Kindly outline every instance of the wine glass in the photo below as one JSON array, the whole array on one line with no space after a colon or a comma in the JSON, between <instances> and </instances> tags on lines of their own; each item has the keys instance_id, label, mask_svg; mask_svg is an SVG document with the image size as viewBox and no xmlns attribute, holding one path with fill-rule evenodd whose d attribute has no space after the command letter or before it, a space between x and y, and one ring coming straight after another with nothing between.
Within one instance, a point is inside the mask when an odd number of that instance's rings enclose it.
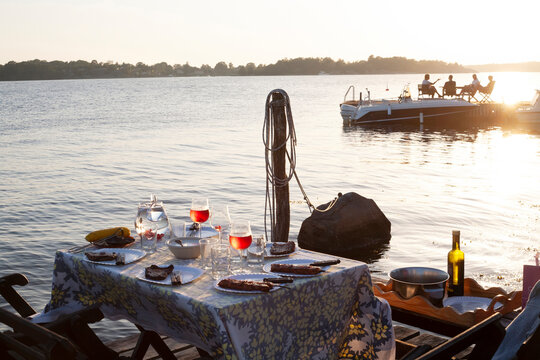
<instances>
[{"instance_id":1,"label":"wine glass","mask_svg":"<svg viewBox=\"0 0 540 360\"><path fill-rule=\"evenodd\" d=\"M240 221L235 221L231 223L231 228L229 236L229 240L231 247L241 252L241 255L243 268L247 267L246 257L247 253L246 249L251 245L252 241L252 234L250 225L249 221L242 220Z\"/></svg>"},{"instance_id":2,"label":"wine glass","mask_svg":"<svg viewBox=\"0 0 540 360\"><path fill-rule=\"evenodd\" d=\"M142 238L145 231L144 220L145 219L146 219L148 208L146 204L139 204L136 217L134 223L135 228L136 232L139 236L140 241L141 245L141 250L143 247L143 238Z\"/></svg>"},{"instance_id":3,"label":"wine glass","mask_svg":"<svg viewBox=\"0 0 540 360\"><path fill-rule=\"evenodd\" d=\"M194 198L191 205L190 212L190 217L193 222L197 224L197 227L199 231L199 238L203 237L202 236L202 224L208 220L210 215L208 199L206 198Z\"/></svg>"},{"instance_id":4,"label":"wine glass","mask_svg":"<svg viewBox=\"0 0 540 360\"><path fill-rule=\"evenodd\" d=\"M227 231L231 221L228 206L226 205L218 205L216 206L212 206L211 213L211 223L215 230L217 230L219 234L218 237L220 244L222 241L222 237L223 231Z\"/></svg>"}]
</instances>

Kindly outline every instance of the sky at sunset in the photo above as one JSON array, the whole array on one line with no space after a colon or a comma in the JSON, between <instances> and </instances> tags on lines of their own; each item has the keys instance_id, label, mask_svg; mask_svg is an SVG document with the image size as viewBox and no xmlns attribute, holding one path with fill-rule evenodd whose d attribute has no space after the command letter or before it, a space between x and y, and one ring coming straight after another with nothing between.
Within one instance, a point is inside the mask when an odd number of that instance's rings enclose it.
<instances>
[{"instance_id":1,"label":"sky at sunset","mask_svg":"<svg viewBox=\"0 0 540 360\"><path fill-rule=\"evenodd\" d=\"M151 1L129 0L108 1L98 0L0 0L0 63L37 59L48 60L89 60L152 64L164 61L170 64L213 65L220 61L241 65L251 62L258 64L268 64L284 58L309 57L327 57L348 61L365 60L371 55L384 57L399 56L416 59L439 60L466 65L477 64L540 61L540 49L538 45L540 0L494 1L490 0L418 1L353 1L285 0L265 1L161 0Z\"/></svg>"}]
</instances>

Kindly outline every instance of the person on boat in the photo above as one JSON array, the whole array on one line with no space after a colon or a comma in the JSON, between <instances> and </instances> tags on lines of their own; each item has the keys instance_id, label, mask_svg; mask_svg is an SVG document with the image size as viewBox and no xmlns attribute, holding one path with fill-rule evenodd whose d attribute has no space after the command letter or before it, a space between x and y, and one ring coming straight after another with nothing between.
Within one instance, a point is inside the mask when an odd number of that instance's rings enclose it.
<instances>
[{"instance_id":1,"label":"person on boat","mask_svg":"<svg viewBox=\"0 0 540 360\"><path fill-rule=\"evenodd\" d=\"M481 86L480 82L478 79L476 74L473 74L472 77L473 77L473 81L469 85L465 85L462 89L459 95L465 94L469 94L474 95L478 90Z\"/></svg>"},{"instance_id":2,"label":"person on boat","mask_svg":"<svg viewBox=\"0 0 540 360\"><path fill-rule=\"evenodd\" d=\"M443 88L443 98L444 96L444 95L453 96L457 95L456 94L456 83L457 82L453 81L453 75L449 75L448 80L444 85Z\"/></svg>"},{"instance_id":3,"label":"person on boat","mask_svg":"<svg viewBox=\"0 0 540 360\"><path fill-rule=\"evenodd\" d=\"M483 93L486 93L491 92L494 86L495 81L493 80L493 76L491 75L488 76L489 83L485 86L479 86L478 90Z\"/></svg>"},{"instance_id":4,"label":"person on boat","mask_svg":"<svg viewBox=\"0 0 540 360\"><path fill-rule=\"evenodd\" d=\"M435 93L436 94L440 97L441 96L438 92L434 86L434 84L438 82L441 79L438 79L434 82L430 82L429 79L430 79L430 75L425 73L425 77L422 83L422 92L425 94L429 94L433 98Z\"/></svg>"}]
</instances>

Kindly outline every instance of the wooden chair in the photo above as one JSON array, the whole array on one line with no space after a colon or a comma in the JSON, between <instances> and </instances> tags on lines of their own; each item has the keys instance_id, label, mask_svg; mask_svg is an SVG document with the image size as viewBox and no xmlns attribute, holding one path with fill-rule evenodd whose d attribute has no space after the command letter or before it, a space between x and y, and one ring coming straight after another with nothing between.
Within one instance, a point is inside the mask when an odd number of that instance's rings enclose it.
<instances>
[{"instance_id":1,"label":"wooden chair","mask_svg":"<svg viewBox=\"0 0 540 360\"><path fill-rule=\"evenodd\" d=\"M424 98L428 97L429 98L433 97L429 91L429 86L420 84L418 84L418 97Z\"/></svg>"},{"instance_id":2,"label":"wooden chair","mask_svg":"<svg viewBox=\"0 0 540 360\"><path fill-rule=\"evenodd\" d=\"M482 97L479 102L482 103L492 103L493 101L491 98L491 94L493 90L495 85L495 81L491 81L487 86L479 89L479 93Z\"/></svg>"},{"instance_id":3,"label":"wooden chair","mask_svg":"<svg viewBox=\"0 0 540 360\"><path fill-rule=\"evenodd\" d=\"M483 321L457 335L445 342L433 348L429 346L413 347L401 360L410 360L415 359L422 360L435 359L440 360L451 359L455 355L466 349L471 345L475 345L468 358L481 360L486 359L491 359L505 335L505 331L500 322L502 316L500 313L496 313Z\"/></svg>"},{"instance_id":4,"label":"wooden chair","mask_svg":"<svg viewBox=\"0 0 540 360\"><path fill-rule=\"evenodd\" d=\"M442 97L448 96L453 97L457 96L455 83L454 86L451 86L443 87L442 92Z\"/></svg>"},{"instance_id":5,"label":"wooden chair","mask_svg":"<svg viewBox=\"0 0 540 360\"><path fill-rule=\"evenodd\" d=\"M18 316L0 308L0 321L14 330L10 332L2 333L0 337L0 359L20 359L17 354L29 359L94 359L98 360L119 359L118 354L107 347L87 324L101 321L104 316L97 307L92 307L61 317L55 321L43 324L34 324L26 318L37 313L13 287L14 285L23 286L28 284L28 279L22 274L18 273L0 277L0 295L21 315ZM157 333L149 331L137 326L141 333L136 347L130 359L143 359L150 344L158 352L162 359L170 360L177 359Z\"/></svg>"}]
</instances>

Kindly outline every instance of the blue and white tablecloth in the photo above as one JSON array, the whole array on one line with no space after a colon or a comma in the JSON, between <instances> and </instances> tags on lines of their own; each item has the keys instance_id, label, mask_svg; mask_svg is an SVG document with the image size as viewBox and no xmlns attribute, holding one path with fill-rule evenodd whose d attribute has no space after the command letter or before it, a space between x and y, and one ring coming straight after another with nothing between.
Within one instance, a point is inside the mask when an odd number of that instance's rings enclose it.
<instances>
[{"instance_id":1,"label":"blue and white tablecloth","mask_svg":"<svg viewBox=\"0 0 540 360\"><path fill-rule=\"evenodd\" d=\"M145 328L197 346L218 359L394 359L395 347L390 307L385 301L374 296L368 266L363 263L342 258L340 264L331 266L327 272L315 277L299 279L288 285L291 289L282 289L266 294L234 294L221 292L213 288L214 281L208 273L191 283L176 287L152 284L135 278L147 266L151 264L197 266L198 260L181 260L174 258L166 246L160 246L157 253L148 256L137 262L123 266L108 266L86 262L83 255L60 251L56 253L51 300L43 313L71 311L98 304L105 316L113 320L126 319ZM293 257L319 259L329 256L300 249Z\"/></svg>"}]
</instances>

